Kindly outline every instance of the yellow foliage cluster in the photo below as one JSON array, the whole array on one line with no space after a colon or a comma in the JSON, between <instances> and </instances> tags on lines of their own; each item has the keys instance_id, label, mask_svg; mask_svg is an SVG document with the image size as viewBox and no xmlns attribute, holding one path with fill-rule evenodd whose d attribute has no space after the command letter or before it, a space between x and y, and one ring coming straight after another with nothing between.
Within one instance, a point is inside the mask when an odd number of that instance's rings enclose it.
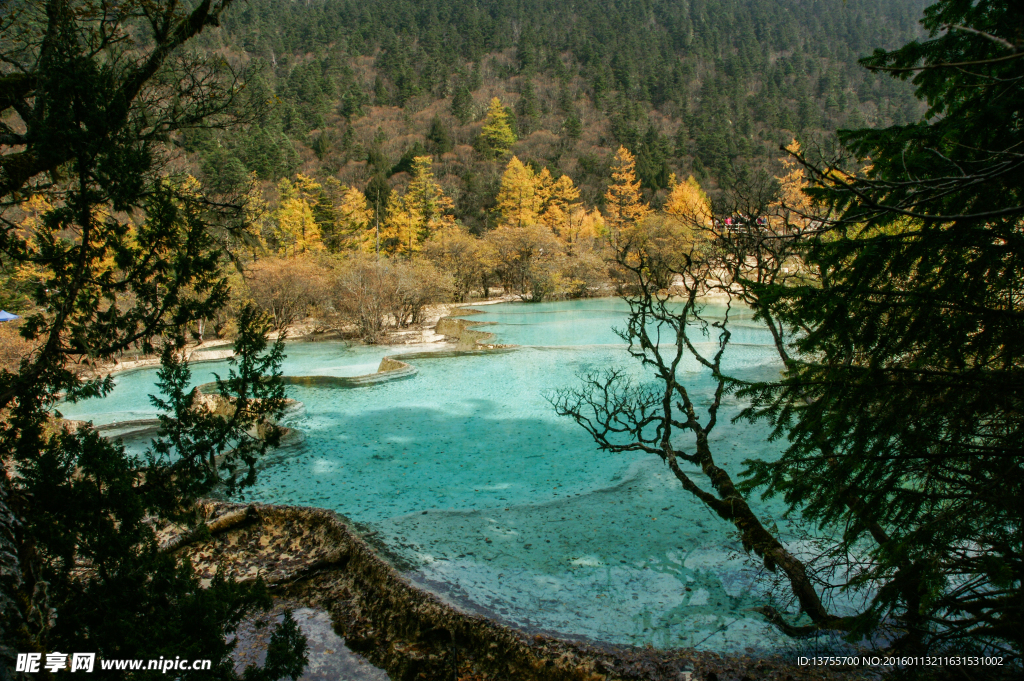
<instances>
[{"instance_id":1,"label":"yellow foliage cluster","mask_svg":"<svg viewBox=\"0 0 1024 681\"><path fill-rule=\"evenodd\" d=\"M637 225L651 213L651 208L642 198L639 181L636 177L634 156L626 149L620 146L616 154L612 169L612 181L605 195L606 203L605 211L609 234L613 247L617 245L620 233Z\"/></svg>"},{"instance_id":2,"label":"yellow foliage cluster","mask_svg":"<svg viewBox=\"0 0 1024 681\"><path fill-rule=\"evenodd\" d=\"M548 169L544 168L538 173L514 156L508 164L502 178L497 200L497 211L500 215L500 226L522 228L537 225L544 227L570 249L582 239L596 237L604 223L599 213L587 211L579 200L580 192L568 175L553 179Z\"/></svg>"},{"instance_id":3,"label":"yellow foliage cluster","mask_svg":"<svg viewBox=\"0 0 1024 681\"><path fill-rule=\"evenodd\" d=\"M445 193L433 175L431 156L418 156L413 159L412 179L404 196L394 192L389 199L387 220L381 235L386 252L408 256L420 250L423 244L433 235L456 226L452 214L454 203Z\"/></svg>"},{"instance_id":4,"label":"yellow foliage cluster","mask_svg":"<svg viewBox=\"0 0 1024 681\"><path fill-rule=\"evenodd\" d=\"M779 199L775 207L786 212L783 218L787 224L797 227L806 227L808 222L807 216L813 215L811 202L803 190L809 185L804 171L791 156L785 156L782 160L784 171L783 175L778 178L781 189ZM801 150L799 143L795 139L784 148L792 154L799 154Z\"/></svg>"},{"instance_id":5,"label":"yellow foliage cluster","mask_svg":"<svg viewBox=\"0 0 1024 681\"><path fill-rule=\"evenodd\" d=\"M299 173L294 180L282 179L278 184L279 202L272 214L270 228L264 236L265 246L271 251L283 256L325 251L353 250L363 247L367 239L365 233L373 215L365 196L357 189L343 185L336 178L328 178L322 182Z\"/></svg>"},{"instance_id":6,"label":"yellow foliage cluster","mask_svg":"<svg viewBox=\"0 0 1024 681\"><path fill-rule=\"evenodd\" d=\"M504 167L496 200L497 227L480 238L470 233L454 219L454 203L434 175L431 156L414 157L407 189L391 193L379 224L363 193L331 178L321 181L302 175L279 182L279 203L270 215L267 246L280 256L359 250L403 257L424 256L452 276L456 296L466 298L473 286L494 282L535 299L553 295L577 295L593 289L607 268L608 246L649 267L651 275L668 286L675 258L699 255L713 241L717 223L709 197L692 175L681 182L672 174L662 210L656 211L645 201L632 154L622 146L616 152L602 210L585 208L579 190L568 175L554 177L548 168L537 169L513 155ZM786 173L779 179L783 193L769 216L757 215L759 228L814 214L804 190L808 183L801 169L791 159L784 159ZM497 121L504 110L492 101L493 117Z\"/></svg>"},{"instance_id":7,"label":"yellow foliage cluster","mask_svg":"<svg viewBox=\"0 0 1024 681\"><path fill-rule=\"evenodd\" d=\"M499 99L494 96L489 105L489 109L481 133L485 153L492 157L498 157L508 152L517 140L516 136L509 123L507 114Z\"/></svg>"},{"instance_id":8,"label":"yellow foliage cluster","mask_svg":"<svg viewBox=\"0 0 1024 681\"><path fill-rule=\"evenodd\" d=\"M678 183L674 174L669 179L669 195L664 208L665 213L692 227L710 227L713 223L713 216L710 201L706 194L691 174L686 181Z\"/></svg>"}]
</instances>

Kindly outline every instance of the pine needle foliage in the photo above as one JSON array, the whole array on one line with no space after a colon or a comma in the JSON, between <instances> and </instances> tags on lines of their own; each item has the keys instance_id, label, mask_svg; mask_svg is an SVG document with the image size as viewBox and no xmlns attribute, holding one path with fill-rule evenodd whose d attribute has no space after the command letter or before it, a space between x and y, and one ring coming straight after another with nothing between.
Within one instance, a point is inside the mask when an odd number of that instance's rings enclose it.
<instances>
[{"instance_id":1,"label":"pine needle foliage","mask_svg":"<svg viewBox=\"0 0 1024 681\"><path fill-rule=\"evenodd\" d=\"M290 617L278 628L265 665L237 674L230 656L239 622L271 606L264 585L216 578L204 589L189 562L158 544L154 525L167 520L198 526L195 503L199 494L251 485L255 462L279 437L271 420L281 412L280 346L267 347L268 321L250 308L239 317L238 363L221 386L234 414L216 420L197 411L188 368L180 359L188 326L214 315L227 303L224 244L245 243L250 236L244 193L208 199L193 178L170 172L166 142L184 130L240 123L260 112L242 98L244 77L222 60L190 53L185 45L205 28L218 25L231 0L191 4L131 2L101 12L93 2L38 0L5 4L0 31L0 260L33 269L31 291L33 306L20 330L34 349L15 370L0 369L0 678L14 678L14 652L92 651L103 658L208 658L214 669L180 674L181 678L266 680L299 675L305 664L305 639ZM163 346L162 396L154 401L165 412L159 437L146 455L132 454L87 426L72 428L61 425L58 403L105 395L114 387L110 378L85 378L79 366L112 361L128 350L154 351ZM26 206L43 204L47 205L29 230L18 228Z\"/></svg>"},{"instance_id":2,"label":"pine needle foliage","mask_svg":"<svg viewBox=\"0 0 1024 681\"><path fill-rule=\"evenodd\" d=\"M814 222L801 252L814 283L764 288L765 307L800 331L784 381L753 387L750 417L768 419L790 444L780 462L752 462L750 486L781 497L806 517L821 523L845 523L844 547L870 546L871 565L857 580L879 586L871 611L876 622L898 621L906 642L924 650L964 645L987 646L1019 659L1024 628L1024 505L1024 271L1024 159L1020 125L1024 112L1024 16L1016 2L967 3L944 0L927 8L923 22L929 37L889 52L879 51L863 61L869 69L913 82L930 109L923 121L879 130L839 131L849 157L815 164L794 153L814 181L808 192L824 219Z\"/></svg>"}]
</instances>

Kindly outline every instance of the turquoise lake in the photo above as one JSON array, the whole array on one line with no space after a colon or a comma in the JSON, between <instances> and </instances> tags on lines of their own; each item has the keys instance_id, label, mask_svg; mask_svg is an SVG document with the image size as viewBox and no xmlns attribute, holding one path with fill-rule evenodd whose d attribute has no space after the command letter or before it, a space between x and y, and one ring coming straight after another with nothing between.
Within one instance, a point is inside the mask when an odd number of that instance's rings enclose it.
<instances>
[{"instance_id":1,"label":"turquoise lake","mask_svg":"<svg viewBox=\"0 0 1024 681\"><path fill-rule=\"evenodd\" d=\"M418 372L410 378L355 388L288 386L288 395L303 404L285 422L302 433L302 441L272 454L248 500L329 508L361 524L376 543L386 546L408 578L466 609L490 615L510 625L577 638L668 648L686 646L721 651L784 650L790 642L746 609L764 603L766 595L754 563L744 556L728 525L689 497L662 463L650 455L601 453L587 434L572 421L557 417L546 398L555 389L575 385L579 373L617 366L641 375L612 328L623 324L627 307L618 300L600 299L575 302L481 306L471 321L494 323L481 329L495 333L494 342L518 346L503 352L410 359ZM384 355L424 352L425 346L367 347L335 342L289 343L283 373L293 376L352 376L373 373ZM155 417L147 396L154 392L155 369L115 375L116 388L107 398L60 406L66 418L91 420L97 425ZM742 406L730 397L712 439L718 463L737 474L744 458L775 455L780 445L766 442L766 428L729 422ZM733 338L726 362L732 374L749 378L777 375L778 365L766 331L733 310ZM713 384L693 360L680 369L686 384L707 403ZM196 385L227 371L224 361L193 365Z\"/></svg>"}]
</instances>

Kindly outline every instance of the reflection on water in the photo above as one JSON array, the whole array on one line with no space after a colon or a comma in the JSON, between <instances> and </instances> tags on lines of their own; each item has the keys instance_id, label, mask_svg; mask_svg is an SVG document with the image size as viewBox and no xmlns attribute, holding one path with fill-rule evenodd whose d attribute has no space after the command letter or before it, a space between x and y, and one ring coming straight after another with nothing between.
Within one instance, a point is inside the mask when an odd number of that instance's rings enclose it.
<instances>
[{"instance_id":1,"label":"reflection on water","mask_svg":"<svg viewBox=\"0 0 1024 681\"><path fill-rule=\"evenodd\" d=\"M642 454L614 455L598 451L586 433L569 420L557 418L544 395L575 382L577 373L618 366L637 373L612 328L624 322L625 306L617 300L485 306L471 321L493 321L494 342L521 345L513 352L414 358L417 374L406 380L348 389L312 384L288 386L288 396L305 404L285 425L304 431L304 443L271 457L250 497L269 503L310 505L333 509L370 527L416 581L461 604L518 625L615 642L726 650L785 645L776 633L747 611L764 597L730 536L730 527L690 499L660 462ZM384 354L423 352L424 347L371 348L324 342L289 344L284 372L294 376L352 376L374 372ZM65 416L103 423L154 416L145 396L153 391L154 370L117 376L118 387L109 398L64 407ZM720 462L735 471L746 457L771 455L777 445L766 443L766 430L729 422L740 406L727 400L728 411L713 435L713 447ZM768 335L747 318L737 322L727 362L731 372L753 377L778 371ZM712 382L694 361L680 367L693 392L710 396ZM194 366L195 384L207 383L223 363Z\"/></svg>"}]
</instances>

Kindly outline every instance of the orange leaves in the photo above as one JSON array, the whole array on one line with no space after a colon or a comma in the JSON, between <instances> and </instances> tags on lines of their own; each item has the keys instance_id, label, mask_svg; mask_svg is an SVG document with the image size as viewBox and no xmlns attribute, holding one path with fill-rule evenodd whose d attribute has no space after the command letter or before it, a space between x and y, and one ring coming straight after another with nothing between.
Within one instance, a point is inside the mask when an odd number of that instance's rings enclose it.
<instances>
[{"instance_id":1,"label":"orange leaves","mask_svg":"<svg viewBox=\"0 0 1024 681\"><path fill-rule=\"evenodd\" d=\"M611 241L613 245L617 244L619 233L637 224L650 214L651 209L642 199L639 180L637 180L635 170L635 158L628 150L620 146L616 154L612 169L612 181L605 195L606 202L605 211Z\"/></svg>"},{"instance_id":2,"label":"orange leaves","mask_svg":"<svg viewBox=\"0 0 1024 681\"><path fill-rule=\"evenodd\" d=\"M574 233L579 231L580 213L579 191L569 176L563 174L555 181L546 167L537 173L513 156L502 177L501 187L497 199L497 206L503 225L521 228L537 224L545 227L564 241L571 241Z\"/></svg>"}]
</instances>

